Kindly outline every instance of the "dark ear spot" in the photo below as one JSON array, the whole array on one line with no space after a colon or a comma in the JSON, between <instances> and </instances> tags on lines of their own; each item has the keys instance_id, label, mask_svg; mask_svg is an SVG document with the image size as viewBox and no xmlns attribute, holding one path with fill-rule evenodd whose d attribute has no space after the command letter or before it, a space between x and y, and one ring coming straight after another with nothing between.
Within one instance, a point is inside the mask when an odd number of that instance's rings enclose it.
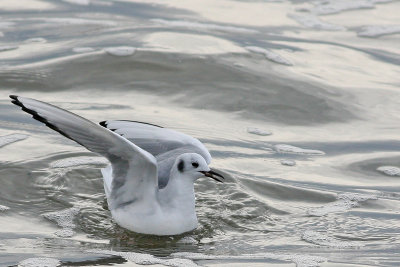
<instances>
[{"instance_id":1,"label":"dark ear spot","mask_svg":"<svg viewBox=\"0 0 400 267\"><path fill-rule=\"evenodd\" d=\"M182 160L178 163L177 167L180 172L183 172L184 168L184 161Z\"/></svg>"}]
</instances>

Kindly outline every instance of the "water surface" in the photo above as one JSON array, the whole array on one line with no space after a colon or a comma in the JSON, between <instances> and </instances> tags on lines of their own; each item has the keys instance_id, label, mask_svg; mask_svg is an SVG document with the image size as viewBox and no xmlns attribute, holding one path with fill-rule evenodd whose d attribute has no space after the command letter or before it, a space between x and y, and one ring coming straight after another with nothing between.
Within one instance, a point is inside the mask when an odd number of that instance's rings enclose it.
<instances>
[{"instance_id":1,"label":"water surface","mask_svg":"<svg viewBox=\"0 0 400 267\"><path fill-rule=\"evenodd\" d=\"M45 264L71 266L129 266L146 263L177 266L398 266L400 262L400 140L400 98L398 93L400 72L400 2L371 0L351 1L204 1L76 0L54 1L31 0L17 1L5 0L0 6L0 266L39 266ZM10 103L8 94L32 97L55 104L96 122L109 119L124 119L148 122L184 132L200 139L213 155L212 166L227 175L227 183L218 184L203 178L195 185L200 228L180 236L158 237L135 234L116 225L106 207L100 170L107 162L35 121Z\"/></svg>"}]
</instances>

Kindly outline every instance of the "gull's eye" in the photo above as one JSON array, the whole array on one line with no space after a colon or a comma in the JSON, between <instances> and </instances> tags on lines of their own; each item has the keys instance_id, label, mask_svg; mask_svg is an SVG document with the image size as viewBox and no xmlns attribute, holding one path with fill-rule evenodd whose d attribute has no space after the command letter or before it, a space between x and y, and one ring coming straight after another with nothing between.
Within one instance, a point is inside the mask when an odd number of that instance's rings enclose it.
<instances>
[{"instance_id":1,"label":"gull's eye","mask_svg":"<svg viewBox=\"0 0 400 267\"><path fill-rule=\"evenodd\" d=\"M196 168L200 165L196 162L193 162L192 165L195 169Z\"/></svg>"}]
</instances>

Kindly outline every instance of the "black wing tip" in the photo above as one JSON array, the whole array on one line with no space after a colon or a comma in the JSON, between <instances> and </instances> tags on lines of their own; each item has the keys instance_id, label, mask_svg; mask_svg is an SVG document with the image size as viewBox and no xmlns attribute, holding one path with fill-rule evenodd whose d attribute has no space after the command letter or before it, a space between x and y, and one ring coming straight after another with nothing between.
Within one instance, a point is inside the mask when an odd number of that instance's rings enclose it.
<instances>
[{"instance_id":1,"label":"black wing tip","mask_svg":"<svg viewBox=\"0 0 400 267\"><path fill-rule=\"evenodd\" d=\"M41 116L34 110L28 108L24 106L24 104L20 101L18 100L18 96L14 95L10 95L9 97L14 100L11 101L11 102L16 105L21 107L22 110L27 113L33 116L32 117L32 118L44 124L51 129L72 140L76 142L81 145L83 145L82 144L72 138L67 134L60 129L55 125L51 123L45 118Z\"/></svg>"},{"instance_id":2,"label":"black wing tip","mask_svg":"<svg viewBox=\"0 0 400 267\"><path fill-rule=\"evenodd\" d=\"M43 123L50 128L55 127L55 126L48 122L45 118L41 116L34 110L26 108L22 102L18 100L18 96L14 95L10 95L9 97L14 100L11 101L11 102L16 105L20 106L23 111L27 113L32 115L33 119L37 120Z\"/></svg>"},{"instance_id":3,"label":"black wing tip","mask_svg":"<svg viewBox=\"0 0 400 267\"><path fill-rule=\"evenodd\" d=\"M9 97L14 100L11 101L11 102L16 105L21 107L21 108L23 111L28 113L32 115L34 119L35 119L44 123L46 123L42 120L46 120L37 114L39 113L36 112L36 111L26 108L22 102L18 99L18 96L14 95L10 95Z\"/></svg>"},{"instance_id":4,"label":"black wing tip","mask_svg":"<svg viewBox=\"0 0 400 267\"><path fill-rule=\"evenodd\" d=\"M16 100L12 100L11 103L13 103L15 105L22 107L22 103L20 101Z\"/></svg>"},{"instance_id":5,"label":"black wing tip","mask_svg":"<svg viewBox=\"0 0 400 267\"><path fill-rule=\"evenodd\" d=\"M22 103L18 100L18 96L16 95L9 95L9 96L12 100L11 102L14 104L23 108L24 107Z\"/></svg>"}]
</instances>

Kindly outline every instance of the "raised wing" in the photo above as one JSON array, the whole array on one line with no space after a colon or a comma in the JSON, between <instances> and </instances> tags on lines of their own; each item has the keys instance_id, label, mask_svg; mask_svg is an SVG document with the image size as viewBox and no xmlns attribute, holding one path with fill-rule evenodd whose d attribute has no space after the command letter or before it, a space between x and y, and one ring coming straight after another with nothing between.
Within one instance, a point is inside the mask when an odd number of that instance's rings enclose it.
<instances>
[{"instance_id":1,"label":"raised wing","mask_svg":"<svg viewBox=\"0 0 400 267\"><path fill-rule=\"evenodd\" d=\"M184 153L199 153L206 161L209 165L211 162L211 155L205 146L197 139L183 133L168 129L152 124L134 121L115 120L114 120L100 122L100 125L107 128L124 137L141 148L147 151L156 157L158 165L159 188L165 187L168 182L170 171L175 161L176 157Z\"/></svg>"},{"instance_id":2,"label":"raised wing","mask_svg":"<svg viewBox=\"0 0 400 267\"><path fill-rule=\"evenodd\" d=\"M77 115L52 105L32 99L12 95L13 103L21 107L23 111L33 115L33 118L43 123L50 128L90 150L107 158L112 163L112 177L111 202L112 206L117 207L135 200L155 199L158 184L157 177L157 166L156 159L152 155L121 136L107 129L89 121Z\"/></svg>"}]
</instances>

